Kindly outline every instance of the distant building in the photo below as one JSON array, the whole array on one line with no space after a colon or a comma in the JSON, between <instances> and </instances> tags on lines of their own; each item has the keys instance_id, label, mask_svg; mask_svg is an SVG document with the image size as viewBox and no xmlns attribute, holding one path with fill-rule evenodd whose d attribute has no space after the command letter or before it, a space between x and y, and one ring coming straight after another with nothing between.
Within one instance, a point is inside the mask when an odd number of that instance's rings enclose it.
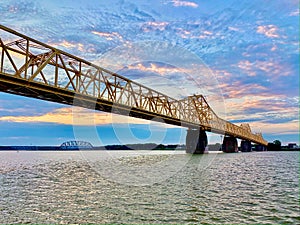
<instances>
[{"instance_id":1,"label":"distant building","mask_svg":"<svg viewBox=\"0 0 300 225\"><path fill-rule=\"evenodd\" d=\"M289 149L294 149L298 148L297 144L295 143L289 143L288 146Z\"/></svg>"}]
</instances>

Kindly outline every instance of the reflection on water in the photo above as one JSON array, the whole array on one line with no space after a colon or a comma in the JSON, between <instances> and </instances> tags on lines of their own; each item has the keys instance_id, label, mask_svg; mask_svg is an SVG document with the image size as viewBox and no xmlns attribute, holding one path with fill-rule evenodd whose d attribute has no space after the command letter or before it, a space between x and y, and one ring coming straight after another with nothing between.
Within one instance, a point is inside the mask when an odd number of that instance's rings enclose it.
<instances>
[{"instance_id":1,"label":"reflection on water","mask_svg":"<svg viewBox=\"0 0 300 225\"><path fill-rule=\"evenodd\" d=\"M227 154L210 154L195 156L187 155L180 152L169 154L161 152L152 153L134 152L117 152L95 157L92 152L88 154L80 152L23 152L0 152L0 223L201 223L216 224L232 223L243 224L247 223L270 224L300 224L299 203L299 152L271 152ZM149 183L145 182L146 178L152 179ZM139 181L144 183L138 185Z\"/></svg>"}]
</instances>

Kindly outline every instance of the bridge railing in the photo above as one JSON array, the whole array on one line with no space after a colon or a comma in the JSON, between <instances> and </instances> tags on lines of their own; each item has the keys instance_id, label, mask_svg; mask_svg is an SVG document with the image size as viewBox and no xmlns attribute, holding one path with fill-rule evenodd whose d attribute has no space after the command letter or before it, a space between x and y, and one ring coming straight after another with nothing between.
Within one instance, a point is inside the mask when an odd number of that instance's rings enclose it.
<instances>
[{"instance_id":1,"label":"bridge railing","mask_svg":"<svg viewBox=\"0 0 300 225\"><path fill-rule=\"evenodd\" d=\"M209 105L202 95L198 95L190 96L184 99L178 100L114 73L82 59L33 39L8 28L0 25L0 31L5 32L5 38L10 41L4 42L0 32L0 74L10 76L27 82L29 88L37 84L44 87L45 91L49 87L56 89L56 93L63 92L70 96L78 95L93 98L97 101L101 101L101 104L107 104L117 108L129 109L132 108L146 114L149 112L153 115L172 120L178 121L184 126L202 127L202 129L223 133L250 140L257 143L266 144L261 135L253 134L249 126L238 126L219 118Z\"/></svg>"}]
</instances>

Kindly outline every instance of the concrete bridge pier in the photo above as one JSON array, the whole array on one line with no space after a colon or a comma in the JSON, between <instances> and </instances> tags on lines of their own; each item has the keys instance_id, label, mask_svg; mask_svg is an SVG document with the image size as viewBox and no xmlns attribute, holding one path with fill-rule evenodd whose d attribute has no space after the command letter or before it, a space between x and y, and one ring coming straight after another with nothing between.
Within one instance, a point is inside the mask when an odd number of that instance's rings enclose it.
<instances>
[{"instance_id":1,"label":"concrete bridge pier","mask_svg":"<svg viewBox=\"0 0 300 225\"><path fill-rule=\"evenodd\" d=\"M263 145L255 145L255 151L267 151L267 147Z\"/></svg>"},{"instance_id":2,"label":"concrete bridge pier","mask_svg":"<svg viewBox=\"0 0 300 225\"><path fill-rule=\"evenodd\" d=\"M234 137L230 136L226 136L225 138L224 136L222 147L222 151L228 153L238 152L238 146L237 139Z\"/></svg>"},{"instance_id":3,"label":"concrete bridge pier","mask_svg":"<svg viewBox=\"0 0 300 225\"><path fill-rule=\"evenodd\" d=\"M242 140L241 143L241 151L244 152L251 152L252 148L251 150L252 146L250 141Z\"/></svg>"},{"instance_id":4,"label":"concrete bridge pier","mask_svg":"<svg viewBox=\"0 0 300 225\"><path fill-rule=\"evenodd\" d=\"M187 130L186 143L186 153L197 154L203 154L207 145L208 141L207 140L207 136L205 131L200 129L189 129Z\"/></svg>"}]
</instances>

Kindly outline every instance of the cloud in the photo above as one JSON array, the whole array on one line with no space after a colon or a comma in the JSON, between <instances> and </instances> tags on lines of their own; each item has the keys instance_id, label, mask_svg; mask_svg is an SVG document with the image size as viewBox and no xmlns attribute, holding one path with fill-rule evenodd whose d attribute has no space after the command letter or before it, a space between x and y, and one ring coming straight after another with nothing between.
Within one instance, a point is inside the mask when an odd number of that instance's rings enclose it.
<instances>
[{"instance_id":1,"label":"cloud","mask_svg":"<svg viewBox=\"0 0 300 225\"><path fill-rule=\"evenodd\" d=\"M221 88L222 92L227 99L230 99L241 98L245 96L251 96L251 97L255 96L259 93L260 94L265 93L267 90L267 88L259 84L255 83L253 83L245 84L240 81L235 81L231 83L221 83L219 84L219 88Z\"/></svg>"},{"instance_id":2,"label":"cloud","mask_svg":"<svg viewBox=\"0 0 300 225\"><path fill-rule=\"evenodd\" d=\"M228 29L234 31L239 31L240 29L235 27L229 26Z\"/></svg>"},{"instance_id":3,"label":"cloud","mask_svg":"<svg viewBox=\"0 0 300 225\"><path fill-rule=\"evenodd\" d=\"M194 38L205 39L210 37L214 34L212 32L205 30L198 36L193 36L190 38Z\"/></svg>"},{"instance_id":4,"label":"cloud","mask_svg":"<svg viewBox=\"0 0 300 225\"><path fill-rule=\"evenodd\" d=\"M216 76L218 80L222 80L222 82L231 80L233 77L234 76L233 73L232 73L227 70L223 69L219 70L221 69L214 69L212 70L214 75L216 75Z\"/></svg>"},{"instance_id":5,"label":"cloud","mask_svg":"<svg viewBox=\"0 0 300 225\"><path fill-rule=\"evenodd\" d=\"M54 111L46 113L46 114L30 116L6 116L0 117L0 121L5 121L21 123L43 122L48 123L68 124L72 124L72 115L71 117L72 109L70 108L61 108L59 109L55 109Z\"/></svg>"},{"instance_id":6,"label":"cloud","mask_svg":"<svg viewBox=\"0 0 300 225\"><path fill-rule=\"evenodd\" d=\"M6 121L20 123L53 123L69 125L100 125L116 123L116 124L120 123L149 124L149 121L124 116L114 115L115 114L93 111L77 107L67 107L65 108L56 109L50 112L41 115L29 116L6 116L0 117L0 121Z\"/></svg>"},{"instance_id":7,"label":"cloud","mask_svg":"<svg viewBox=\"0 0 300 225\"><path fill-rule=\"evenodd\" d=\"M170 1L173 3L173 6L178 7L190 7L197 8L198 6L199 5L194 2L187 1L175 0Z\"/></svg>"},{"instance_id":8,"label":"cloud","mask_svg":"<svg viewBox=\"0 0 300 225\"><path fill-rule=\"evenodd\" d=\"M299 120L294 120L289 122L283 123L272 124L264 122L257 122L259 121L249 123L253 131L260 132L261 132L264 134L274 134L278 135L283 134L299 134Z\"/></svg>"},{"instance_id":9,"label":"cloud","mask_svg":"<svg viewBox=\"0 0 300 225\"><path fill-rule=\"evenodd\" d=\"M178 32L177 30L177 33L181 38L186 39L190 38L191 31L183 29L184 28L177 28Z\"/></svg>"},{"instance_id":10,"label":"cloud","mask_svg":"<svg viewBox=\"0 0 300 225\"><path fill-rule=\"evenodd\" d=\"M260 72L265 72L263 73L267 76L273 76L271 77L278 75L282 76L286 76L290 75L290 70L286 70L288 69L287 66L283 66L279 63L272 60L266 61L261 61L257 60L253 62L251 62L248 60L241 60L236 66L245 72L250 76L255 76Z\"/></svg>"},{"instance_id":11,"label":"cloud","mask_svg":"<svg viewBox=\"0 0 300 225\"><path fill-rule=\"evenodd\" d=\"M273 45L271 49L272 52L273 50L273 52L277 50L278 49L276 45Z\"/></svg>"},{"instance_id":12,"label":"cloud","mask_svg":"<svg viewBox=\"0 0 300 225\"><path fill-rule=\"evenodd\" d=\"M92 33L99 36L104 38L109 41L116 39L121 40L122 42L123 38L122 35L118 34L120 33L114 32L104 32L96 31L92 31Z\"/></svg>"},{"instance_id":13,"label":"cloud","mask_svg":"<svg viewBox=\"0 0 300 225\"><path fill-rule=\"evenodd\" d=\"M225 119L237 123L249 123L253 131L266 133L271 134L299 134L298 105L298 100L294 98L292 99L284 97L286 96L260 95L251 97L247 96L242 98L236 99L232 99L226 100L227 115Z\"/></svg>"},{"instance_id":14,"label":"cloud","mask_svg":"<svg viewBox=\"0 0 300 225\"><path fill-rule=\"evenodd\" d=\"M285 98L284 96L262 95L258 95L253 97L248 97L248 96L237 99L232 99L226 100L226 108L228 109L226 115L226 120L232 121L236 123L240 121L241 122L255 123L260 123L265 124L260 128L262 129L267 127L271 129L273 127L285 127L286 131L288 130L290 125L292 124L291 128L300 125L296 124L298 120L298 103L299 99L293 98ZM280 125L285 124L287 125Z\"/></svg>"},{"instance_id":15,"label":"cloud","mask_svg":"<svg viewBox=\"0 0 300 225\"><path fill-rule=\"evenodd\" d=\"M29 116L6 116L0 117L0 121L6 122L25 123L50 123L66 125L83 126L97 126L115 124L135 124L156 126L162 128L173 128L175 126L155 121L157 118L150 120L139 119L137 118L109 113L95 111L79 107L68 107L64 108L56 109L50 112L41 115Z\"/></svg>"},{"instance_id":16,"label":"cloud","mask_svg":"<svg viewBox=\"0 0 300 225\"><path fill-rule=\"evenodd\" d=\"M299 16L299 8L297 9L296 10L291 12L289 15L290 16Z\"/></svg>"},{"instance_id":17,"label":"cloud","mask_svg":"<svg viewBox=\"0 0 300 225\"><path fill-rule=\"evenodd\" d=\"M278 38L280 37L278 33L277 35L278 29L278 27L274 25L266 25L264 26L262 25L257 27L257 33L263 34L268 37L271 38Z\"/></svg>"},{"instance_id":18,"label":"cloud","mask_svg":"<svg viewBox=\"0 0 300 225\"><path fill-rule=\"evenodd\" d=\"M249 76L256 76L256 71L254 71L253 64L252 62L251 64L251 62L247 60L242 60L244 61L240 61L237 66L239 68L245 71L246 71Z\"/></svg>"},{"instance_id":19,"label":"cloud","mask_svg":"<svg viewBox=\"0 0 300 225\"><path fill-rule=\"evenodd\" d=\"M195 34L193 34L192 31L187 30L182 28L176 28L177 32L177 33L181 38L186 39L204 39L214 37L213 32L206 30L200 31L202 32L198 32Z\"/></svg>"},{"instance_id":20,"label":"cloud","mask_svg":"<svg viewBox=\"0 0 300 225\"><path fill-rule=\"evenodd\" d=\"M189 72L184 69L170 66L166 65L159 65L156 63L151 63L147 64L143 63L139 63L134 65L129 65L125 68L131 70L138 70L141 72L150 72L155 73L161 75L166 75L176 73L184 73Z\"/></svg>"},{"instance_id":21,"label":"cloud","mask_svg":"<svg viewBox=\"0 0 300 225\"><path fill-rule=\"evenodd\" d=\"M253 118L253 116L257 117L261 113L268 113L268 115L272 115L277 113L281 117L288 117L293 118L297 116L297 98L287 98L283 95L270 95L266 94L259 94L251 96L248 94L242 97L233 99L226 99L226 105L230 112L227 112L234 116L238 115L245 116ZM265 115L268 120L270 116Z\"/></svg>"},{"instance_id":22,"label":"cloud","mask_svg":"<svg viewBox=\"0 0 300 225\"><path fill-rule=\"evenodd\" d=\"M164 31L166 27L169 23L167 22L157 22L152 21L144 23L142 27L143 31L145 31L146 32L159 30L160 31Z\"/></svg>"},{"instance_id":23,"label":"cloud","mask_svg":"<svg viewBox=\"0 0 300 225\"><path fill-rule=\"evenodd\" d=\"M74 48L82 52L86 51L85 50L85 48L83 44L81 43L72 42L64 40L60 42L50 43L49 44L49 45L59 48L65 48L69 49Z\"/></svg>"}]
</instances>

